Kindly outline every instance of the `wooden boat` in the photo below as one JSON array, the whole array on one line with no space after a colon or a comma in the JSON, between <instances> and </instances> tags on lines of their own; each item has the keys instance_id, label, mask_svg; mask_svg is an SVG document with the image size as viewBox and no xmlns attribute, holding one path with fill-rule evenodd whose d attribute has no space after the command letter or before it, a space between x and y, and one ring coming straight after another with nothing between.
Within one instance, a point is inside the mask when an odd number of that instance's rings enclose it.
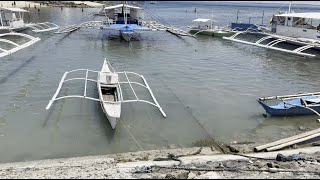
<instances>
[{"instance_id":1,"label":"wooden boat","mask_svg":"<svg viewBox=\"0 0 320 180\"><path fill-rule=\"evenodd\" d=\"M309 93L293 95L277 96L259 98L258 101L269 115L274 116L287 116L308 115L312 115L316 114L320 116L319 111L320 113L320 92L315 92L317 93ZM277 101L278 103L271 105L269 105L271 101Z\"/></svg>"},{"instance_id":2,"label":"wooden boat","mask_svg":"<svg viewBox=\"0 0 320 180\"><path fill-rule=\"evenodd\" d=\"M54 101L66 98L83 98L100 102L102 109L109 121L112 128L115 129L117 122L120 117L121 113L121 104L124 103L137 102L141 102L149 104L157 107L163 116L166 117L166 115L160 106L153 94L147 82L143 76L138 74L134 72L116 72L109 63L105 58L101 71L95 71L87 69L78 69L70 71L65 72L54 95L45 109L49 109ZM62 87L63 83L72 80L85 80L85 84L84 91L83 95L70 95L58 97L60 90ZM148 90L154 102L149 101L140 99L132 86L132 84L138 85ZM87 96L86 94L88 81L96 82L97 84L99 99ZM123 100L121 84L129 84L130 87L136 99ZM66 79L67 74L74 72L78 72L81 71L86 71L86 78L76 78ZM138 82L130 81L128 75L135 75L141 78L144 84ZM97 80L93 79L88 79L89 72L97 73ZM118 74L122 74L126 77L126 81L121 81Z\"/></svg>"}]
</instances>

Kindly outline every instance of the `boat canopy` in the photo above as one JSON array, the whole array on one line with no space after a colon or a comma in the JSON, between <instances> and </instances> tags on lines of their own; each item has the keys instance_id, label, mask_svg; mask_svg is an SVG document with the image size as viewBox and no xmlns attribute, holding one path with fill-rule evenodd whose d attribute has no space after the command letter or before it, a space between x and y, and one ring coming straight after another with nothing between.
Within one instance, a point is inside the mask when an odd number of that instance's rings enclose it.
<instances>
[{"instance_id":1,"label":"boat canopy","mask_svg":"<svg viewBox=\"0 0 320 180\"><path fill-rule=\"evenodd\" d=\"M194 19L193 22L206 22L210 21L210 19L206 19L198 18L196 19Z\"/></svg>"},{"instance_id":2,"label":"boat canopy","mask_svg":"<svg viewBox=\"0 0 320 180\"><path fill-rule=\"evenodd\" d=\"M315 19L320 19L320 12L308 12L304 13L295 13L279 14L274 16L281 17L296 17L300 18Z\"/></svg>"},{"instance_id":3,"label":"boat canopy","mask_svg":"<svg viewBox=\"0 0 320 180\"><path fill-rule=\"evenodd\" d=\"M0 7L0 10L4 10L14 12L27 12L29 11L19 8L10 8Z\"/></svg>"},{"instance_id":4,"label":"boat canopy","mask_svg":"<svg viewBox=\"0 0 320 180\"><path fill-rule=\"evenodd\" d=\"M117 4L119 5L110 6L103 8L106 10L119 8L124 6L128 8L137 9L142 9L140 7L128 5L124 4L126 5L121 4Z\"/></svg>"}]
</instances>

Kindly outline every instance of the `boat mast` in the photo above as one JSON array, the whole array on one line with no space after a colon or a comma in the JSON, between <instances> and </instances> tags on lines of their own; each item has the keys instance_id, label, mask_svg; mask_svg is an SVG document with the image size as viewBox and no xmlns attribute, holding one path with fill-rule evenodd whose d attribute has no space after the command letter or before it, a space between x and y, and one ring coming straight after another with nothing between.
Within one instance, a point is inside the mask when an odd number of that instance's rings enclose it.
<instances>
[{"instance_id":1,"label":"boat mast","mask_svg":"<svg viewBox=\"0 0 320 180\"><path fill-rule=\"evenodd\" d=\"M290 1L288 12L289 13L291 13L291 7L292 1Z\"/></svg>"},{"instance_id":2,"label":"boat mast","mask_svg":"<svg viewBox=\"0 0 320 180\"><path fill-rule=\"evenodd\" d=\"M211 22L210 30L211 28L212 30L213 22L213 9L212 9Z\"/></svg>"},{"instance_id":3,"label":"boat mast","mask_svg":"<svg viewBox=\"0 0 320 180\"><path fill-rule=\"evenodd\" d=\"M3 10L0 10L0 16L1 26L4 26L2 18L2 14Z\"/></svg>"},{"instance_id":4,"label":"boat mast","mask_svg":"<svg viewBox=\"0 0 320 180\"><path fill-rule=\"evenodd\" d=\"M125 2L124 0L123 5L124 19L125 25L127 25L127 20L126 13Z\"/></svg>"}]
</instances>

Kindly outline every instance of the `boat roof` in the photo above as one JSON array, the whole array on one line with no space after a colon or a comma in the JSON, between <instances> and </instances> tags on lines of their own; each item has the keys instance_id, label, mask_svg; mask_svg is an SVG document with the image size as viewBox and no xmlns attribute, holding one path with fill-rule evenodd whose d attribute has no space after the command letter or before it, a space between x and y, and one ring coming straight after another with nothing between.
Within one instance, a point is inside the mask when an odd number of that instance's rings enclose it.
<instances>
[{"instance_id":1,"label":"boat roof","mask_svg":"<svg viewBox=\"0 0 320 180\"><path fill-rule=\"evenodd\" d=\"M14 12L27 12L29 11L19 8L12 8L0 7L0 10L4 10Z\"/></svg>"},{"instance_id":2,"label":"boat roof","mask_svg":"<svg viewBox=\"0 0 320 180\"><path fill-rule=\"evenodd\" d=\"M198 19L194 19L193 22L207 22L211 20L209 19L197 18Z\"/></svg>"},{"instance_id":3,"label":"boat roof","mask_svg":"<svg viewBox=\"0 0 320 180\"><path fill-rule=\"evenodd\" d=\"M109 6L104 8L105 10L119 8L124 6L129 8L138 9L142 9L140 7L128 5L127 4L123 5L125 4L117 4L119 5Z\"/></svg>"},{"instance_id":4,"label":"boat roof","mask_svg":"<svg viewBox=\"0 0 320 180\"><path fill-rule=\"evenodd\" d=\"M274 16L283 17L294 17L305 18L316 19L320 19L320 12L308 12L304 13L293 13L279 14Z\"/></svg>"}]
</instances>

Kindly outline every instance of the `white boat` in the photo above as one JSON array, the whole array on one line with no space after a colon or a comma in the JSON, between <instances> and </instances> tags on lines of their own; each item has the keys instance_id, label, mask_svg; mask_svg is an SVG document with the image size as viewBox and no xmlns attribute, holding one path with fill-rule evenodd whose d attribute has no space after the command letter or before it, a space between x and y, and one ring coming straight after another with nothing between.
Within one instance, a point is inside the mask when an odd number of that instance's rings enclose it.
<instances>
[{"instance_id":1,"label":"white boat","mask_svg":"<svg viewBox=\"0 0 320 180\"><path fill-rule=\"evenodd\" d=\"M124 40L129 42L135 35L137 31L141 30L146 31L146 30L151 31L151 29L143 27L142 26L142 8L135 6L130 5L123 3L124 4L120 4L112 6L108 6L104 8L106 17L106 21L105 25L101 26L101 29L108 30L115 30L120 32L120 35Z\"/></svg>"},{"instance_id":2,"label":"white boat","mask_svg":"<svg viewBox=\"0 0 320 180\"><path fill-rule=\"evenodd\" d=\"M117 123L117 119L120 118L121 110L121 99L122 99L120 91L120 87L118 79L118 74L116 73L112 73L107 62L105 61L101 70L98 75L98 80L97 84L100 102L104 113L105 113L113 129L114 129Z\"/></svg>"},{"instance_id":3,"label":"white boat","mask_svg":"<svg viewBox=\"0 0 320 180\"><path fill-rule=\"evenodd\" d=\"M54 101L66 98L83 98L100 102L102 109L109 121L112 128L115 129L117 123L120 117L121 113L121 104L124 103L137 102L141 102L149 104L154 106L159 109L162 115L166 118L166 115L157 101L153 94L151 89L143 76L133 72L125 72L127 71L120 72L116 72L109 63L105 58L101 71L95 71L87 69L78 69L67 72L65 72L54 95L45 109L49 109ZM83 95L70 95L58 97L61 88L64 82L70 81L72 80L85 80L85 84L84 91ZM132 84L138 85L147 89L153 99L153 103L149 101L140 99L133 88ZM97 83L99 99L87 96L87 82L89 81L95 82ZM121 84L129 84L130 87L136 99L125 100L123 99L122 92ZM67 74L74 72L78 72L82 71L86 72L86 78L76 78L66 79ZM140 77L144 83L130 81L128 75L134 75ZM97 73L97 79L88 79L88 72ZM126 81L120 81L119 74L125 75Z\"/></svg>"},{"instance_id":4,"label":"white boat","mask_svg":"<svg viewBox=\"0 0 320 180\"><path fill-rule=\"evenodd\" d=\"M231 40L237 42L253 45L266 48L289 53L309 57L315 57L316 55L304 51L308 49L313 49L320 50L320 12L313 12L295 13L291 11L291 3L290 3L288 12L284 13L280 13L273 16L271 20L271 33L266 33L262 32L260 33L263 37L255 42L251 42L243 40L236 39L237 36L247 32L241 32L237 33L232 36L228 37L223 37L223 39ZM293 50L280 47L276 47L281 43L285 43L294 44L300 46Z\"/></svg>"},{"instance_id":5,"label":"white boat","mask_svg":"<svg viewBox=\"0 0 320 180\"><path fill-rule=\"evenodd\" d=\"M0 31L1 33L5 32L14 31L18 32L24 30L28 28L25 24L23 18L24 13L29 11L23 9L17 8L10 8L0 7L0 24L1 22Z\"/></svg>"},{"instance_id":6,"label":"white boat","mask_svg":"<svg viewBox=\"0 0 320 180\"><path fill-rule=\"evenodd\" d=\"M45 32L59 29L60 27L57 25L53 23L46 22L38 23L25 23L23 19L25 13L29 12L29 11L19 8L14 8L0 7L0 33L10 32L13 31L18 32L24 30L28 28L31 28L33 32Z\"/></svg>"},{"instance_id":7,"label":"white boat","mask_svg":"<svg viewBox=\"0 0 320 180\"><path fill-rule=\"evenodd\" d=\"M213 26L213 23L216 21L211 18L209 19L199 18L192 20L197 23L197 25L189 27L189 33L193 35L198 35L196 34L202 35L206 35L218 37L229 36L235 34L235 31L232 31L232 30L225 27ZM207 24L210 23L210 25Z\"/></svg>"}]
</instances>

